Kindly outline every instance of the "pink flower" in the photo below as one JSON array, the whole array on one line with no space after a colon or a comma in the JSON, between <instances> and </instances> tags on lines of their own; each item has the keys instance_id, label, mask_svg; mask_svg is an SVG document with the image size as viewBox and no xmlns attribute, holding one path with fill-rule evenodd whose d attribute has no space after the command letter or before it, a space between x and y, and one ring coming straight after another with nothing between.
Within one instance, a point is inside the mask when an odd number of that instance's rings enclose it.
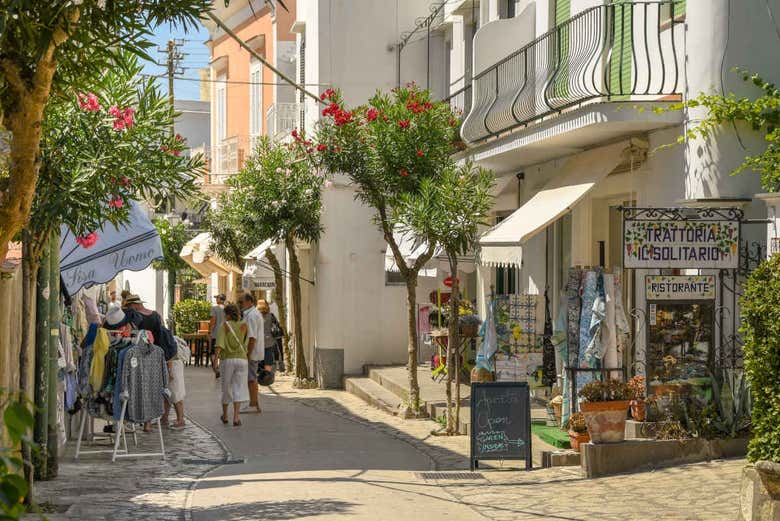
<instances>
[{"instance_id":1,"label":"pink flower","mask_svg":"<svg viewBox=\"0 0 780 521\"><path fill-rule=\"evenodd\" d=\"M121 118L123 115L121 111L116 105L112 105L109 109L108 111L110 115L114 116L116 118Z\"/></svg>"},{"instance_id":2,"label":"pink flower","mask_svg":"<svg viewBox=\"0 0 780 521\"><path fill-rule=\"evenodd\" d=\"M119 197L115 197L110 200L108 204L109 208L121 209L124 205L124 201Z\"/></svg>"},{"instance_id":3,"label":"pink flower","mask_svg":"<svg viewBox=\"0 0 780 521\"><path fill-rule=\"evenodd\" d=\"M84 236L76 237L76 242L85 249L89 249L91 247L97 242L98 236L96 232L92 232Z\"/></svg>"},{"instance_id":4,"label":"pink flower","mask_svg":"<svg viewBox=\"0 0 780 521\"><path fill-rule=\"evenodd\" d=\"M399 171L399 175L401 175L403 177L407 177L409 174L409 172L405 169L400 169Z\"/></svg>"},{"instance_id":5,"label":"pink flower","mask_svg":"<svg viewBox=\"0 0 780 521\"><path fill-rule=\"evenodd\" d=\"M398 125L401 129L405 129L409 128L410 124L410 121L408 120L400 120L398 121Z\"/></svg>"},{"instance_id":6,"label":"pink flower","mask_svg":"<svg viewBox=\"0 0 780 521\"><path fill-rule=\"evenodd\" d=\"M330 89L327 89L320 95L320 99L324 101L326 99L332 99L332 98L336 93L334 90L329 88Z\"/></svg>"},{"instance_id":7,"label":"pink flower","mask_svg":"<svg viewBox=\"0 0 780 521\"><path fill-rule=\"evenodd\" d=\"M317 145L317 151L320 152L327 150L327 145L321 143Z\"/></svg>"},{"instance_id":8,"label":"pink flower","mask_svg":"<svg viewBox=\"0 0 780 521\"><path fill-rule=\"evenodd\" d=\"M377 119L377 118L379 114L377 110L373 108L371 108L367 110L366 115L366 119L371 122Z\"/></svg>"},{"instance_id":9,"label":"pink flower","mask_svg":"<svg viewBox=\"0 0 780 521\"><path fill-rule=\"evenodd\" d=\"M125 128L126 124L124 120L125 119L117 119L113 122L113 126L114 130L119 131L123 130Z\"/></svg>"},{"instance_id":10,"label":"pink flower","mask_svg":"<svg viewBox=\"0 0 780 521\"><path fill-rule=\"evenodd\" d=\"M93 93L89 93L85 94L81 93L78 96L79 108L86 111L91 112L96 112L100 110L100 106L97 95Z\"/></svg>"},{"instance_id":11,"label":"pink flower","mask_svg":"<svg viewBox=\"0 0 780 521\"><path fill-rule=\"evenodd\" d=\"M328 180L327 179L324 183L324 187L327 188L329 188L333 186L333 185L332 181Z\"/></svg>"},{"instance_id":12,"label":"pink flower","mask_svg":"<svg viewBox=\"0 0 780 521\"><path fill-rule=\"evenodd\" d=\"M124 186L128 186L130 183L130 179L127 177L123 177L122 176L121 181Z\"/></svg>"},{"instance_id":13,"label":"pink flower","mask_svg":"<svg viewBox=\"0 0 780 521\"><path fill-rule=\"evenodd\" d=\"M417 156L422 157L425 155L424 151L422 150L417 150L416 152Z\"/></svg>"},{"instance_id":14,"label":"pink flower","mask_svg":"<svg viewBox=\"0 0 780 521\"><path fill-rule=\"evenodd\" d=\"M310 147L306 149L307 153L311 154L313 152L313 148Z\"/></svg>"},{"instance_id":15,"label":"pink flower","mask_svg":"<svg viewBox=\"0 0 780 521\"><path fill-rule=\"evenodd\" d=\"M122 118L127 128L131 128L134 124L134 120L133 116L135 111L132 107L128 107L124 109L122 114Z\"/></svg>"}]
</instances>

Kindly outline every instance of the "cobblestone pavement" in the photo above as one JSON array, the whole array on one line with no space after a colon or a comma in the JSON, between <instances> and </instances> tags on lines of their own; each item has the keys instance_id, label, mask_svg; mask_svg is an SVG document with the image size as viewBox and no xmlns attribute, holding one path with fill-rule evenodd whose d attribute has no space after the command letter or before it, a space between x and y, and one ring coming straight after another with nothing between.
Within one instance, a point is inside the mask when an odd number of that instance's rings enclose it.
<instances>
[{"instance_id":1,"label":"cobblestone pavement","mask_svg":"<svg viewBox=\"0 0 780 521\"><path fill-rule=\"evenodd\" d=\"M68 443L66 453L60 458L59 475L55 480L36 483L36 500L40 503L47 503L68 509L64 514L46 514L51 521L68 520L113 520L120 521L145 519L149 521L185 520L185 507L192 487L198 478L218 465L187 463L184 460L224 460L226 454L221 444L209 433L191 422L187 422L187 427L180 431L164 430L167 460L163 461L158 457L120 459L112 463L110 454L82 455L74 461L75 443ZM139 446L134 449L131 435L127 438L131 452L159 452L159 438L155 428L154 433L138 433ZM82 450L109 448L106 442L98 446L82 446ZM101 428L101 422L96 421L96 430ZM35 520L39 516L27 516Z\"/></svg>"},{"instance_id":2,"label":"cobblestone pavement","mask_svg":"<svg viewBox=\"0 0 780 521\"><path fill-rule=\"evenodd\" d=\"M495 520L646 521L732 521L738 517L740 473L746 463L743 458L692 464L652 471L586 480L578 467L562 467L528 472L503 469L489 469L481 471L482 479L468 480L436 480L436 484L442 487L457 501L468 505L485 518ZM468 470L468 438L432 436L430 432L438 427L435 422L424 420L402 420L371 406L354 396L340 391L294 390L286 382L274 386L276 391L310 406L365 424L414 445L431 460L431 469L444 470Z\"/></svg>"}]
</instances>

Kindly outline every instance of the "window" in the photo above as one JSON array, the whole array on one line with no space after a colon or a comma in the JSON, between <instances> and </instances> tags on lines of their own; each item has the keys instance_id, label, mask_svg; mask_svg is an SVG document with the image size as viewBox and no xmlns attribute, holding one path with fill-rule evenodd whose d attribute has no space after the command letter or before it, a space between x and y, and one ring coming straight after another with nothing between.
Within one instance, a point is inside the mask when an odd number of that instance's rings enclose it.
<instances>
[{"instance_id":1,"label":"window","mask_svg":"<svg viewBox=\"0 0 780 521\"><path fill-rule=\"evenodd\" d=\"M390 271L385 271L385 286L393 286L404 285L406 284L400 272Z\"/></svg>"},{"instance_id":2,"label":"window","mask_svg":"<svg viewBox=\"0 0 780 521\"><path fill-rule=\"evenodd\" d=\"M253 60L250 66L250 136L252 141L251 145L253 149L257 139L263 132L263 87L262 83L263 79L263 66L259 61Z\"/></svg>"},{"instance_id":3,"label":"window","mask_svg":"<svg viewBox=\"0 0 780 521\"><path fill-rule=\"evenodd\" d=\"M216 131L215 136L216 144L219 145L226 138L226 83L224 83L226 79L224 74L216 76L217 81L215 89L215 125Z\"/></svg>"},{"instance_id":4,"label":"window","mask_svg":"<svg viewBox=\"0 0 780 521\"><path fill-rule=\"evenodd\" d=\"M516 7L515 0L503 0L500 5L499 18L504 19L514 18L515 16Z\"/></svg>"}]
</instances>

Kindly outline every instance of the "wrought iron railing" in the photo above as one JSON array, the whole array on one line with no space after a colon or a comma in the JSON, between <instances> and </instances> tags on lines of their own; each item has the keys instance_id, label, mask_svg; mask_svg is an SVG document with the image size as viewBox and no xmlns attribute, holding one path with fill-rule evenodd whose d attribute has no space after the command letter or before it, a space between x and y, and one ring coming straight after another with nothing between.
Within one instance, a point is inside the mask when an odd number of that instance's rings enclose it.
<instances>
[{"instance_id":1,"label":"wrought iron railing","mask_svg":"<svg viewBox=\"0 0 780 521\"><path fill-rule=\"evenodd\" d=\"M460 116L462 121L470 112L472 99L471 94L471 85L467 85L450 94L450 95L442 100L444 102L449 103L451 110Z\"/></svg>"},{"instance_id":2,"label":"wrought iron railing","mask_svg":"<svg viewBox=\"0 0 780 521\"><path fill-rule=\"evenodd\" d=\"M477 141L529 123L545 116L592 101L656 100L660 97L681 94L683 82L683 31L677 29L684 14L684 1L621 2L587 9L475 76L472 83L472 106L463 123L462 136L468 142Z\"/></svg>"}]
</instances>

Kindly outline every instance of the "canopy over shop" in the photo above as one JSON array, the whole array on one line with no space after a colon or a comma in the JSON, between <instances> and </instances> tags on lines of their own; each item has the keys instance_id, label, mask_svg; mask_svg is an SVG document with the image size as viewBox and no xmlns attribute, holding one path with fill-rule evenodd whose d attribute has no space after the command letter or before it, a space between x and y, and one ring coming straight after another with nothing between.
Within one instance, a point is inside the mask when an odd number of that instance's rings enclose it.
<instances>
[{"instance_id":1,"label":"canopy over shop","mask_svg":"<svg viewBox=\"0 0 780 521\"><path fill-rule=\"evenodd\" d=\"M242 271L231 263L220 258L213 253L213 240L209 232L203 232L198 234L185 244L180 253L180 257L193 268L211 282L207 289L210 296L220 293L231 294L236 298L239 288L237 280Z\"/></svg>"}]
</instances>

